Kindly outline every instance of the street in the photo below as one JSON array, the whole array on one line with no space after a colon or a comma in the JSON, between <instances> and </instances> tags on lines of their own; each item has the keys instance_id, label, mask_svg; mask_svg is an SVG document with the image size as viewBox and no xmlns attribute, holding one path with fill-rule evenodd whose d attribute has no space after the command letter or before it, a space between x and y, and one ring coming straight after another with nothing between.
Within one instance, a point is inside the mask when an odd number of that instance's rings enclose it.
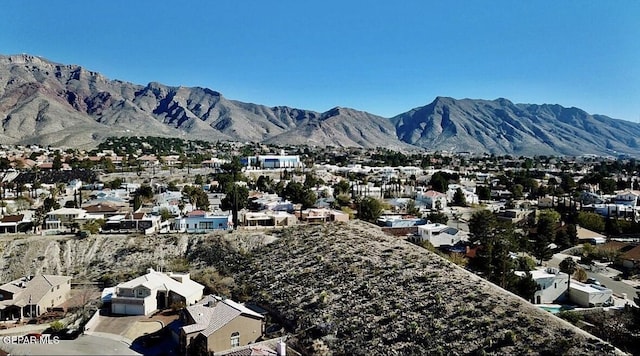
<instances>
[{"instance_id":1,"label":"street","mask_svg":"<svg viewBox=\"0 0 640 356\"><path fill-rule=\"evenodd\" d=\"M123 342L111 339L88 335L81 335L75 340L61 340L56 344L21 344L1 343L0 348L11 354L20 355L141 355L130 349L130 346ZM0 341L4 340L0 338Z\"/></svg>"},{"instance_id":2,"label":"street","mask_svg":"<svg viewBox=\"0 0 640 356\"><path fill-rule=\"evenodd\" d=\"M638 290L632 286L622 281L616 281L611 278L620 272L608 267L601 272L594 272L589 270L589 266L581 264L577 264L586 271L589 278L594 278L600 282L603 285L612 290L615 296L621 298L624 292L629 300L632 304ZM570 256L560 253L554 255L550 260L545 262L547 266L558 268L561 261L565 258Z\"/></svg>"}]
</instances>

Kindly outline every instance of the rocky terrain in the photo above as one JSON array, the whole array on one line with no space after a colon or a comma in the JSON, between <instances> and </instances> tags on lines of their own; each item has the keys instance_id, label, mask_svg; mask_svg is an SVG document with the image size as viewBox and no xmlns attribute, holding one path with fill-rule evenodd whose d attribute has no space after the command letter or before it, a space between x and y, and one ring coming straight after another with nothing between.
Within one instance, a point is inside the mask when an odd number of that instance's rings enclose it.
<instances>
[{"instance_id":1,"label":"rocky terrain","mask_svg":"<svg viewBox=\"0 0 640 356\"><path fill-rule=\"evenodd\" d=\"M92 147L108 136L128 135L151 136L176 136L214 141L225 140L349 147L440 150L462 152L528 155L616 154L621 153L637 155L639 145L640 125L599 115L591 115L579 109L552 105L515 104L506 99L488 100L456 99L439 97L429 104L388 119L362 111L337 107L323 113L283 106L271 107L231 100L211 89L195 87L172 87L157 83L142 85L109 79L97 72L87 70L80 66L55 63L40 57L24 55L0 56L0 143L58 145L74 147Z\"/></svg>"},{"instance_id":2,"label":"rocky terrain","mask_svg":"<svg viewBox=\"0 0 640 356\"><path fill-rule=\"evenodd\" d=\"M292 335L289 340L305 353L364 354L461 354L477 353L516 354L599 354L614 353L609 346L546 312L413 244L385 235L375 226L356 221L344 224L301 227L280 231L219 233L206 235L170 235L148 236L98 235L82 239L76 237L11 235L0 238L0 276L4 282L33 272L71 274L76 282L106 280L117 282L142 274L147 267L171 269L175 260L186 261L194 275L213 266L231 282L234 296L255 300L270 310Z\"/></svg>"},{"instance_id":3,"label":"rocky terrain","mask_svg":"<svg viewBox=\"0 0 640 356\"><path fill-rule=\"evenodd\" d=\"M312 144L324 145L372 147L410 147L396 138L393 126L385 119L363 112L345 114L338 109L323 113L286 107L270 107L231 100L212 90L204 88L171 87L156 83L141 85L108 79L100 74L75 65L63 65L30 55L0 56L0 117L2 121L0 143L34 143L73 146L94 145L106 136L123 135L187 136L192 139L250 141L257 142L269 140L285 144L317 129L324 134L310 140ZM332 121L340 121L338 128L342 135L335 130L323 131L333 125ZM360 130L353 125L355 119L363 124ZM282 135L296 129L297 135Z\"/></svg>"},{"instance_id":4,"label":"rocky terrain","mask_svg":"<svg viewBox=\"0 0 640 356\"><path fill-rule=\"evenodd\" d=\"M639 141L635 138L640 134L640 125L627 121L617 120L601 115L591 115L577 108L565 108L559 105L549 105L515 104L506 99L488 100L456 99L439 97L430 104L399 115L390 119L395 124L398 136L402 141L431 150L446 150L456 152L488 152L497 154L544 155L563 154L567 155L598 154L614 155L618 153L637 155Z\"/></svg>"}]
</instances>

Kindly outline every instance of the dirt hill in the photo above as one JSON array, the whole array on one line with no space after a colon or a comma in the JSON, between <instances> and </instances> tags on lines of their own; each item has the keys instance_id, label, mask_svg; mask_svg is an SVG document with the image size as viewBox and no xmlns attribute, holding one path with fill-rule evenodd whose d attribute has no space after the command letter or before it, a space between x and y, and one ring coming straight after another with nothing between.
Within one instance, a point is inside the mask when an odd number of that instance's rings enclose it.
<instances>
[{"instance_id":1,"label":"dirt hill","mask_svg":"<svg viewBox=\"0 0 640 356\"><path fill-rule=\"evenodd\" d=\"M615 351L609 346L546 312L417 246L385 235L375 226L360 222L344 224L298 227L278 232L241 232L200 235L123 236L101 235L84 238L13 235L0 238L0 275L2 283L32 273L60 273L74 276L74 281L107 279L116 282L138 275L148 267L169 269L176 260L188 262L194 275L213 266L226 278L233 277L233 282L225 282L234 293L256 301L274 313L293 335L288 341L307 354L484 354L611 354Z\"/></svg>"}]
</instances>

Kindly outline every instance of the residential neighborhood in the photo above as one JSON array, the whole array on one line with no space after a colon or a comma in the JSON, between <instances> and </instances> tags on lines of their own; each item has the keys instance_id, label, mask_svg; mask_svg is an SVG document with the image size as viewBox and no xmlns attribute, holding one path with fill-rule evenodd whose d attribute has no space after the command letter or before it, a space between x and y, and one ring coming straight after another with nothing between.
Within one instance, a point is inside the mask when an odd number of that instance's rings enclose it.
<instances>
[{"instance_id":1,"label":"residential neighborhood","mask_svg":"<svg viewBox=\"0 0 640 356\"><path fill-rule=\"evenodd\" d=\"M433 253L551 313L603 338L586 318L596 309L613 317L637 310L640 285L640 165L629 157L519 157L469 154L397 152L382 148L371 150L348 148L278 147L258 144L190 142L191 151L167 149L157 137L152 145L142 137L111 139L92 151L32 146L3 146L0 152L2 216L0 220L0 234L10 239L107 239L185 239L185 246L197 247L203 237L245 233L283 234L307 226L343 225L355 220L367 222L369 227ZM279 325L278 312L268 306L232 299L231 285L222 269L201 273L207 264L190 264L191 255L167 265L162 254L143 261L147 268L101 280L81 280L73 273L63 276L42 273L45 267L35 268L43 258L26 261L34 274L0 282L0 318L5 326L44 325L41 331L85 332L96 337L114 332L132 344L132 350L145 354L160 354L157 348L167 347L180 354L239 354L241 348L251 347L253 351L279 355L305 353L304 346L288 343L287 325ZM82 297L75 319L65 318L71 296ZM142 325L159 325L144 333L120 335L117 330L132 330ZM53 311L60 313L60 323L51 328L55 320L36 318ZM128 247L128 254L145 252L135 244ZM326 294L313 303L326 303Z\"/></svg>"}]
</instances>

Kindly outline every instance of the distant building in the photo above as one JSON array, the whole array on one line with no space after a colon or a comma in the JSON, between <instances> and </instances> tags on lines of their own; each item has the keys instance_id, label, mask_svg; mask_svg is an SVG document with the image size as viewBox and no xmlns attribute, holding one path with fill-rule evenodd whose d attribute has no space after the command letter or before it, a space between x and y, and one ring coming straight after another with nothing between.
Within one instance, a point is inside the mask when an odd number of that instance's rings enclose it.
<instances>
[{"instance_id":1,"label":"distant building","mask_svg":"<svg viewBox=\"0 0 640 356\"><path fill-rule=\"evenodd\" d=\"M286 155L282 151L280 155L262 155L252 156L241 159L241 163L249 169L268 169L291 168L301 168L304 166L300 160L299 156L292 156Z\"/></svg>"},{"instance_id":2,"label":"distant building","mask_svg":"<svg viewBox=\"0 0 640 356\"><path fill-rule=\"evenodd\" d=\"M189 233L204 233L217 230L227 230L230 226L231 215L224 213L212 213L201 210L194 210L187 214L186 218L174 219L175 229L179 231L183 231Z\"/></svg>"},{"instance_id":3,"label":"distant building","mask_svg":"<svg viewBox=\"0 0 640 356\"><path fill-rule=\"evenodd\" d=\"M468 241L468 235L460 230L440 223L436 223L432 224L427 224L418 226L418 235L412 238L416 242L421 242L428 241L435 247L448 246L452 246L464 241Z\"/></svg>"}]
</instances>

